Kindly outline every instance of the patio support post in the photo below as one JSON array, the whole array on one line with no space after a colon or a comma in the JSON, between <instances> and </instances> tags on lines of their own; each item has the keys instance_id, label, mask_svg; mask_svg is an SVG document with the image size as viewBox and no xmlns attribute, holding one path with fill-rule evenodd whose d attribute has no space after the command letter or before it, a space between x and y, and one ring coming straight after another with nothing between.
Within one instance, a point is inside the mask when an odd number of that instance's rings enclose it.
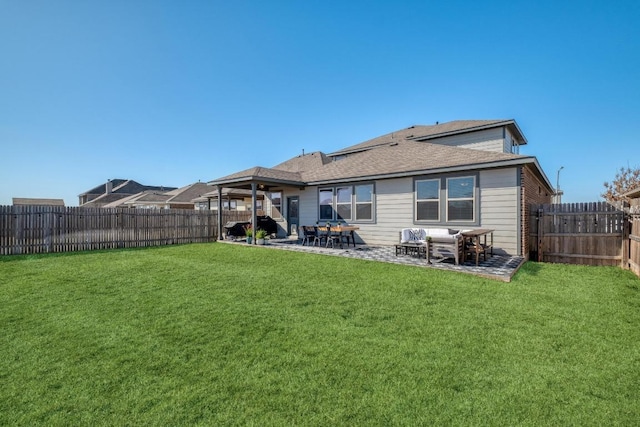
<instances>
[{"instance_id":1,"label":"patio support post","mask_svg":"<svg viewBox=\"0 0 640 427\"><path fill-rule=\"evenodd\" d=\"M217 193L218 193L217 202L217 211L218 233L218 240L221 240L222 236L222 230L223 226L222 221L222 187L218 185L216 185Z\"/></svg>"},{"instance_id":2,"label":"patio support post","mask_svg":"<svg viewBox=\"0 0 640 427\"><path fill-rule=\"evenodd\" d=\"M256 240L255 235L257 231L257 213L256 209L257 205L257 183L252 181L251 185L252 199L252 218L253 238L252 243L256 245L257 238Z\"/></svg>"}]
</instances>

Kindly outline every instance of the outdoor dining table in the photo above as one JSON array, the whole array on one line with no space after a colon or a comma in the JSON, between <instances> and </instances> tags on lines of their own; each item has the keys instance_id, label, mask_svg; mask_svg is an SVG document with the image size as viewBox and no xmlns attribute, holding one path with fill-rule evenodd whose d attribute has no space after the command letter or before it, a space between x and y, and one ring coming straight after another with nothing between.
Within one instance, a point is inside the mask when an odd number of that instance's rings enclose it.
<instances>
[{"instance_id":1,"label":"outdoor dining table","mask_svg":"<svg viewBox=\"0 0 640 427\"><path fill-rule=\"evenodd\" d=\"M354 247L356 247L354 233L355 230L359 230L359 226L347 225L338 225L336 226L330 226L330 231L337 233L340 237L340 247L343 248L342 237L343 233L349 232ZM327 231L327 226L317 226L318 231ZM327 244L328 246L328 241Z\"/></svg>"},{"instance_id":2,"label":"outdoor dining table","mask_svg":"<svg viewBox=\"0 0 640 427\"><path fill-rule=\"evenodd\" d=\"M479 258L481 254L484 254L486 261L486 255L488 251L493 257L493 232L496 230L490 229L484 229L476 229L465 231L461 233L464 239L465 239L463 248L464 250L463 259L466 259L466 253L473 253L475 256L476 267L479 263ZM487 236L491 236L489 242L487 240Z\"/></svg>"}]
</instances>

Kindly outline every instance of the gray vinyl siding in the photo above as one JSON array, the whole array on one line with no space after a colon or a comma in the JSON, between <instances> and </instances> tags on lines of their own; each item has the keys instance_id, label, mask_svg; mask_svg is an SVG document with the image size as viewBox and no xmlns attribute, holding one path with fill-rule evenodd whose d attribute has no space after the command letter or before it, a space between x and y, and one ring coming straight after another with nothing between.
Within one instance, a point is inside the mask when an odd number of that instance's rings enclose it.
<instances>
[{"instance_id":1,"label":"gray vinyl siding","mask_svg":"<svg viewBox=\"0 0 640 427\"><path fill-rule=\"evenodd\" d=\"M318 187L306 187L305 189L299 192L299 203L300 209L299 213L300 217L300 225L314 225L318 219L318 197L317 195Z\"/></svg>"},{"instance_id":2,"label":"gray vinyl siding","mask_svg":"<svg viewBox=\"0 0 640 427\"><path fill-rule=\"evenodd\" d=\"M480 225L468 228L489 228L494 229L494 244L496 251L515 255L519 253L518 240L518 195L517 168L509 168L484 171L479 172L479 205ZM392 245L398 241L399 231L403 228L416 227L413 218L414 209L413 178L404 178L400 179L382 180L376 183L376 222L372 224L357 224L361 227L357 235L368 244ZM446 227L446 225L438 225L435 227ZM462 228L459 224L455 228Z\"/></svg>"},{"instance_id":3,"label":"gray vinyl siding","mask_svg":"<svg viewBox=\"0 0 640 427\"><path fill-rule=\"evenodd\" d=\"M519 213L518 200L519 188L517 178L517 168L500 169L490 170L480 172L480 205L481 227L494 229L494 245L497 251L504 252L513 255L517 255L519 251L518 242L518 217Z\"/></svg>"},{"instance_id":4,"label":"gray vinyl siding","mask_svg":"<svg viewBox=\"0 0 640 427\"><path fill-rule=\"evenodd\" d=\"M517 167L484 171L480 171L478 176L480 225L468 228L494 228L494 244L496 251L514 255L518 254L518 194ZM382 180L375 182L375 221L371 223L357 223L360 229L356 233L356 237L359 242L371 245L392 245L398 242L400 229L416 227L413 217L414 211L413 177L394 179ZM314 225L318 217L317 196L318 187L309 187L298 193L300 200L300 225ZM438 225L435 227L446 227L446 225ZM285 198L293 194L286 193ZM453 228L462 228L459 224ZM420 225L421 228L429 225Z\"/></svg>"},{"instance_id":5,"label":"gray vinyl siding","mask_svg":"<svg viewBox=\"0 0 640 427\"><path fill-rule=\"evenodd\" d=\"M505 139L503 135L503 128L496 128L473 132L425 141L427 142L450 146L457 146L463 148L467 148L488 151L501 152L505 152Z\"/></svg>"},{"instance_id":6,"label":"gray vinyl siding","mask_svg":"<svg viewBox=\"0 0 640 427\"><path fill-rule=\"evenodd\" d=\"M508 128L505 128L504 149L506 153L510 153L519 154L520 150L520 145L519 147L518 139L514 137L514 135L510 132Z\"/></svg>"},{"instance_id":7,"label":"gray vinyl siding","mask_svg":"<svg viewBox=\"0 0 640 427\"><path fill-rule=\"evenodd\" d=\"M512 135L509 131L505 130L504 147L504 151L505 153L509 153L513 152L513 140Z\"/></svg>"},{"instance_id":8,"label":"gray vinyl siding","mask_svg":"<svg viewBox=\"0 0 640 427\"><path fill-rule=\"evenodd\" d=\"M359 234L363 240L370 244L384 244L389 245L397 243L399 238L399 233L402 228L413 227L413 182L412 178L401 178L397 179L383 180L376 182L376 220L374 224L358 224L360 228Z\"/></svg>"}]
</instances>

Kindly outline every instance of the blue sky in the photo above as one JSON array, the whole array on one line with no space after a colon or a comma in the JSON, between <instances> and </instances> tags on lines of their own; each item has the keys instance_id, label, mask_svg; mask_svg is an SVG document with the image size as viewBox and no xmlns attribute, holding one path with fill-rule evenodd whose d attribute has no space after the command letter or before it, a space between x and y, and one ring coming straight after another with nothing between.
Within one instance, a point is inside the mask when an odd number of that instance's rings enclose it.
<instances>
[{"instance_id":1,"label":"blue sky","mask_svg":"<svg viewBox=\"0 0 640 427\"><path fill-rule=\"evenodd\" d=\"M0 0L0 204L11 204L11 197L64 198L67 205L77 205L79 194L111 178L129 178L148 185L180 186L213 179L254 166L273 166L304 151L329 152L409 126L461 119L515 119L530 143L520 153L536 156L554 186L561 165L560 185L568 202L598 201L604 181L613 179L620 166L640 167L640 2L634 1L314 1L120 0L98 1Z\"/></svg>"}]
</instances>

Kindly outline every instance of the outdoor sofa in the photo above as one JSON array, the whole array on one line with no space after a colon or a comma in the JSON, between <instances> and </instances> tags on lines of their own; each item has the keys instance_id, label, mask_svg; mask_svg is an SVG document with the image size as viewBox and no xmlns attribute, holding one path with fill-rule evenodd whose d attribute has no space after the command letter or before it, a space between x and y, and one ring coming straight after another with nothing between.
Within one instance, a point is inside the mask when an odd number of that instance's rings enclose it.
<instances>
[{"instance_id":1,"label":"outdoor sofa","mask_svg":"<svg viewBox=\"0 0 640 427\"><path fill-rule=\"evenodd\" d=\"M427 246L427 241L429 241L429 250L428 259L433 257L446 258L453 258L456 265L460 264L460 258L463 253L463 247L464 241L461 230L457 230L445 228L406 228L401 230L400 235L400 248L403 245L412 246L421 244Z\"/></svg>"}]
</instances>

